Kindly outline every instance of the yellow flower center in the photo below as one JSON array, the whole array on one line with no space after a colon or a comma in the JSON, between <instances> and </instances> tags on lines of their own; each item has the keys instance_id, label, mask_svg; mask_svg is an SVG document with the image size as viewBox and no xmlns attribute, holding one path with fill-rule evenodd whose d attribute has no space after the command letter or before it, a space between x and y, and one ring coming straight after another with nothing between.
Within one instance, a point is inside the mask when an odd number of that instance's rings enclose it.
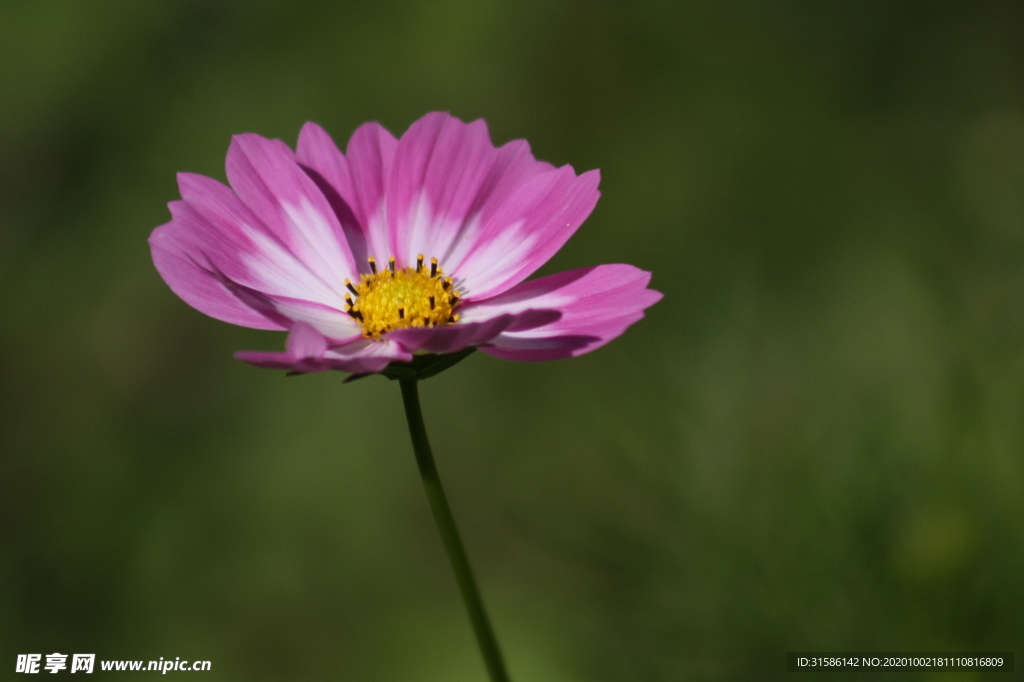
<instances>
[{"instance_id":1,"label":"yellow flower center","mask_svg":"<svg viewBox=\"0 0 1024 682\"><path fill-rule=\"evenodd\" d=\"M364 336L374 338L386 332L409 327L432 327L458 321L459 315L453 312L459 301L460 293L455 290L451 277L446 277L436 258L432 258L430 266L424 266L424 255L418 255L416 267L396 269L394 257L390 258L387 268L379 272L374 258L369 258L371 274L363 274L360 281L354 284L346 279L345 284L351 293L346 298L346 311L361 324Z\"/></svg>"}]
</instances>

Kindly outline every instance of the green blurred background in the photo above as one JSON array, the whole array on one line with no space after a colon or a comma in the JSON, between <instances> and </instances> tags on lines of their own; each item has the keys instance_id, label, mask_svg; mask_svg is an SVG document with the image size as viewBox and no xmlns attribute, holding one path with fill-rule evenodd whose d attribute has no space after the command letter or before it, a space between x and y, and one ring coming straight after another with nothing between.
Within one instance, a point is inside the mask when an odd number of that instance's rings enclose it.
<instances>
[{"instance_id":1,"label":"green blurred background","mask_svg":"<svg viewBox=\"0 0 1024 682\"><path fill-rule=\"evenodd\" d=\"M788 650L1024 650L1024 5L1018 2L843 1L707 2L384 0L378 3L4 0L0 10L0 669L12 676L16 653L94 652L102 659L211 659L203 680L342 680L393 682L484 680L484 673L416 473L396 385L379 378L342 386L340 373L290 378L232 360L235 349L281 349L284 335L238 328L204 317L173 296L152 267L145 239L176 196L175 171L195 171L221 179L230 134L249 131L294 142L303 121L317 120L342 144L359 123L376 119L398 134L431 109L487 120L496 143L527 137L539 159L602 170L602 199L590 220L542 273L612 261L648 268L666 298L622 338L585 358L542 364L509 363L478 354L421 389L438 462L516 682L783 679ZM916 672L887 679L936 679Z\"/></svg>"}]
</instances>

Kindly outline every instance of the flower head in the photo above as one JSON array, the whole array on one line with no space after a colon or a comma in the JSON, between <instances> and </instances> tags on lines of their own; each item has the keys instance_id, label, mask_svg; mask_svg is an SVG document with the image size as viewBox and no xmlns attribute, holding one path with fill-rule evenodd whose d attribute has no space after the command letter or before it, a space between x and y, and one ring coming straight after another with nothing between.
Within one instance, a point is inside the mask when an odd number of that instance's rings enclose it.
<instances>
[{"instance_id":1,"label":"flower head","mask_svg":"<svg viewBox=\"0 0 1024 682\"><path fill-rule=\"evenodd\" d=\"M172 290L193 307L217 319L249 327L289 331L285 353L239 352L236 357L252 364L298 372L340 370L359 375L380 372L392 362L411 362L417 353L452 354L471 347L504 359L535 361L574 356L594 350L626 331L662 294L647 288L651 274L626 264L602 265L525 281L563 245L592 211L599 197L597 170L577 175L570 165L558 168L534 158L525 140L494 148L483 120L467 124L444 113L431 113L416 122L399 140L375 122L358 127L343 154L323 129L311 122L303 126L295 152L282 142L247 133L233 137L225 162L230 187L203 176L184 172L177 176L182 199L169 204L173 220L155 229L149 239L155 266Z\"/></svg>"}]
</instances>

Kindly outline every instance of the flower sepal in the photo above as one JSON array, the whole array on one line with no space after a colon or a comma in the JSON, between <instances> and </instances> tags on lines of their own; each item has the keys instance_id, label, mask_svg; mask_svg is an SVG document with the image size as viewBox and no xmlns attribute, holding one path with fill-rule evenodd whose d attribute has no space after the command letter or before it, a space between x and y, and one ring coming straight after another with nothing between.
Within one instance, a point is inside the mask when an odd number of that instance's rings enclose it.
<instances>
[{"instance_id":1,"label":"flower sepal","mask_svg":"<svg viewBox=\"0 0 1024 682\"><path fill-rule=\"evenodd\" d=\"M434 376L456 365L474 352L477 347L471 346L455 353L445 354L424 354L415 356L411 362L393 362L377 373L391 380L423 380ZM349 376L343 383L347 383L374 375L370 374L362 374Z\"/></svg>"}]
</instances>

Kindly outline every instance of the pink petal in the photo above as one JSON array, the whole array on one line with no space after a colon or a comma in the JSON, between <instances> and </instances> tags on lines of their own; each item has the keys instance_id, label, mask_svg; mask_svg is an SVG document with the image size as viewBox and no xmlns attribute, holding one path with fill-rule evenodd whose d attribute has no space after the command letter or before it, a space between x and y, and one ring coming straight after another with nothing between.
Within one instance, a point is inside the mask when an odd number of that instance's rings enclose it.
<instances>
[{"instance_id":1,"label":"pink petal","mask_svg":"<svg viewBox=\"0 0 1024 682\"><path fill-rule=\"evenodd\" d=\"M491 216L484 219L479 233L465 254L453 253L450 269L468 299L481 300L502 293L531 275L554 255L575 232L592 211L599 197L598 186L600 179L599 171L593 170L577 176L570 165L535 176L512 191Z\"/></svg>"},{"instance_id":2,"label":"pink petal","mask_svg":"<svg viewBox=\"0 0 1024 682\"><path fill-rule=\"evenodd\" d=\"M349 339L362 334L362 327L345 312L338 309L313 302L279 297L268 296L267 300L280 315L296 322L308 325L333 342Z\"/></svg>"},{"instance_id":3,"label":"pink petal","mask_svg":"<svg viewBox=\"0 0 1024 682\"><path fill-rule=\"evenodd\" d=\"M259 329L284 329L284 325L271 320L257 312L240 300L211 273L209 263L201 247L197 245L194 234L181 227L180 222L173 221L155 229L149 239L152 257L158 271L171 290L192 307L214 318L234 324Z\"/></svg>"},{"instance_id":4,"label":"pink petal","mask_svg":"<svg viewBox=\"0 0 1024 682\"><path fill-rule=\"evenodd\" d=\"M532 309L553 309L562 313L558 320L527 330L506 330L480 350L503 359L533 361L554 359L579 355L594 350L622 334L629 326L643 317L643 310L662 299L662 293L646 288L652 274L630 265L614 264L574 270L533 280L519 285L499 296L485 301L467 303L461 308L463 321L471 322Z\"/></svg>"},{"instance_id":5,"label":"pink petal","mask_svg":"<svg viewBox=\"0 0 1024 682\"><path fill-rule=\"evenodd\" d=\"M332 369L349 373L355 375L362 375L378 373L384 369L392 360L386 357L380 356L360 356L362 357L344 358L332 361Z\"/></svg>"},{"instance_id":6,"label":"pink petal","mask_svg":"<svg viewBox=\"0 0 1024 682\"><path fill-rule=\"evenodd\" d=\"M322 357L327 349L328 345L327 339L308 323L298 322L292 328L286 342L286 351L293 357L300 359L318 359Z\"/></svg>"},{"instance_id":7,"label":"pink petal","mask_svg":"<svg viewBox=\"0 0 1024 682\"><path fill-rule=\"evenodd\" d=\"M494 159L494 149L483 120L467 125L444 113L430 113L414 123L399 141L387 198L389 242L400 267L411 264L419 253L443 259L466 225L477 194L486 180Z\"/></svg>"},{"instance_id":8,"label":"pink petal","mask_svg":"<svg viewBox=\"0 0 1024 682\"><path fill-rule=\"evenodd\" d=\"M251 327L277 329L290 326L289 322L253 304L253 298L247 295L240 298L238 286L263 293L297 299L328 300L336 306L344 306L344 300L305 267L270 234L227 187L211 179L191 174L179 174L179 186L184 200L169 203L173 221L156 229L149 238L155 264L169 286L187 302L203 312L226 321Z\"/></svg>"},{"instance_id":9,"label":"pink petal","mask_svg":"<svg viewBox=\"0 0 1024 682\"><path fill-rule=\"evenodd\" d=\"M418 254L437 257L446 271L454 277L467 300L490 296L504 291L536 270L560 248L592 210L598 198L596 170L578 177L569 165L559 169L534 159L525 141L515 141L495 150L483 120L467 124L446 114L433 112L416 122L399 141L387 194L388 241L400 267L411 264Z\"/></svg>"},{"instance_id":10,"label":"pink petal","mask_svg":"<svg viewBox=\"0 0 1024 682\"><path fill-rule=\"evenodd\" d=\"M296 373L309 373L335 370L358 374L369 374L381 371L392 361L409 362L413 356L398 344L386 339L370 339L360 336L339 345L328 347L327 340L311 326L298 322L288 336L286 352L241 351L235 354L236 358L248 363L266 368L286 370Z\"/></svg>"},{"instance_id":11,"label":"pink petal","mask_svg":"<svg viewBox=\"0 0 1024 682\"><path fill-rule=\"evenodd\" d=\"M532 309L509 314L496 314L495 316L468 323L461 322L437 327L412 327L389 332L388 338L397 341L412 351L424 351L434 353L452 353L471 346L477 346L492 341L501 333L510 330L524 330L552 323L561 316L557 311Z\"/></svg>"},{"instance_id":12,"label":"pink petal","mask_svg":"<svg viewBox=\"0 0 1024 682\"><path fill-rule=\"evenodd\" d=\"M211 274L241 302L254 311L283 328L294 328L296 324L307 324L329 339L337 341L345 340L361 334L361 326L345 312L336 308L312 301L268 294L262 292L234 281L218 270L215 266L211 266Z\"/></svg>"},{"instance_id":13,"label":"pink petal","mask_svg":"<svg viewBox=\"0 0 1024 682\"><path fill-rule=\"evenodd\" d=\"M300 322L293 326L288 336L286 344L286 352L282 353L249 351L236 352L235 357L251 364L272 369L283 369L298 373L303 373L324 371L332 368L331 364L322 360L328 345L326 339L310 325Z\"/></svg>"},{"instance_id":14,"label":"pink petal","mask_svg":"<svg viewBox=\"0 0 1024 682\"><path fill-rule=\"evenodd\" d=\"M254 134L234 135L227 156L226 169L230 184L242 201L295 257L337 294L344 291L344 278L357 279L357 268L343 231L332 208L316 184L298 165L291 150L281 140L270 140Z\"/></svg>"},{"instance_id":15,"label":"pink petal","mask_svg":"<svg viewBox=\"0 0 1024 682\"><path fill-rule=\"evenodd\" d=\"M356 374L365 374L379 372L392 361L408 362L413 359L413 355L400 344L387 338L371 339L363 337L352 340L346 344L332 348L326 352L325 357L338 363L338 367L344 371Z\"/></svg>"},{"instance_id":16,"label":"pink petal","mask_svg":"<svg viewBox=\"0 0 1024 682\"><path fill-rule=\"evenodd\" d=\"M384 209L385 187L398 141L378 123L367 123L358 128L349 141L347 157L341 153L329 135L317 124L310 122L303 127L298 140L296 159L312 177L331 205L342 226L358 267L363 271L368 271L366 264L369 255L383 262L391 255L385 232Z\"/></svg>"},{"instance_id":17,"label":"pink petal","mask_svg":"<svg viewBox=\"0 0 1024 682\"><path fill-rule=\"evenodd\" d=\"M344 298L300 261L241 201L229 188L212 179L196 174L182 173L177 177L183 201L169 204L181 237L190 244L190 255L200 261L208 259L226 276L236 282L268 294L315 301L329 305L344 306Z\"/></svg>"},{"instance_id":18,"label":"pink petal","mask_svg":"<svg viewBox=\"0 0 1024 682\"><path fill-rule=\"evenodd\" d=\"M331 368L321 361L301 360L296 359L286 352L239 351L234 354L235 358L252 365L269 369L285 370L298 373L307 373L325 371Z\"/></svg>"}]
</instances>

